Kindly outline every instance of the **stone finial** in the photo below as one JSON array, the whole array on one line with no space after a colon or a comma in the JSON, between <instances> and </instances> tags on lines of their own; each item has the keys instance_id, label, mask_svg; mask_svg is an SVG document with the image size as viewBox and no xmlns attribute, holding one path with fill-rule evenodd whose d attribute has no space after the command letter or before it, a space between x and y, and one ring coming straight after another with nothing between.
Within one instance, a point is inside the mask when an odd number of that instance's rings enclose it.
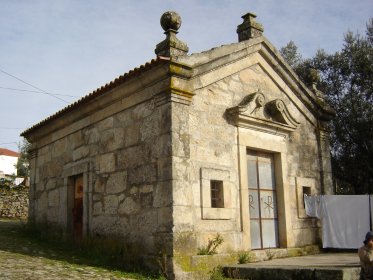
<instances>
[{"instance_id":1,"label":"stone finial","mask_svg":"<svg viewBox=\"0 0 373 280\"><path fill-rule=\"evenodd\" d=\"M248 13L242 16L243 20L243 23L237 26L237 30L239 42L253 38L261 36L264 30L263 25L255 21L256 15L252 13Z\"/></svg>"},{"instance_id":2,"label":"stone finial","mask_svg":"<svg viewBox=\"0 0 373 280\"><path fill-rule=\"evenodd\" d=\"M324 93L320 91L317 87L317 85L320 81L320 76L318 70L313 68L309 68L311 69L308 69L308 78L311 85L311 89L320 100L324 101L325 99Z\"/></svg>"},{"instance_id":3,"label":"stone finial","mask_svg":"<svg viewBox=\"0 0 373 280\"><path fill-rule=\"evenodd\" d=\"M166 39L158 44L157 45L155 50L156 56L163 56L167 57L183 55L187 54L189 49L187 45L176 37L177 32L181 25L181 17L177 13L172 11L168 11L161 16L160 23L162 27L165 31L164 34L166 34Z\"/></svg>"}]
</instances>

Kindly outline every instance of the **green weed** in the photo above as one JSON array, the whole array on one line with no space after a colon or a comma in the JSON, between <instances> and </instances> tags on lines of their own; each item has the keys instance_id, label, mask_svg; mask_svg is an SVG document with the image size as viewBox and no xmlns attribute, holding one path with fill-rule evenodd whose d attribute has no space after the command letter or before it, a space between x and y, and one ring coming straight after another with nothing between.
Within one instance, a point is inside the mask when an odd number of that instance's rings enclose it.
<instances>
[{"instance_id":1,"label":"green weed","mask_svg":"<svg viewBox=\"0 0 373 280\"><path fill-rule=\"evenodd\" d=\"M212 255L217 253L217 249L223 242L224 241L223 238L220 234L217 234L213 239L209 239L208 242L207 246L198 248L198 250L197 254L200 255Z\"/></svg>"}]
</instances>

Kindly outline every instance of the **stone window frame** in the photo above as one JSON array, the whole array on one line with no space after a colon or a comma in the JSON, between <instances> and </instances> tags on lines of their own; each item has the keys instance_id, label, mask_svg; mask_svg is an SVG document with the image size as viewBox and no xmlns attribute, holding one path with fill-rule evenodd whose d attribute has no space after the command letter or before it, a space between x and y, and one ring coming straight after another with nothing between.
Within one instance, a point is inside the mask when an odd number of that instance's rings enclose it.
<instances>
[{"instance_id":1,"label":"stone window frame","mask_svg":"<svg viewBox=\"0 0 373 280\"><path fill-rule=\"evenodd\" d=\"M310 188L310 195L312 195L316 194L316 182L315 178L295 177L296 189L296 201L298 218L301 219L309 219L312 217L308 217L306 214L304 202L304 189L302 188L306 187Z\"/></svg>"},{"instance_id":2,"label":"stone window frame","mask_svg":"<svg viewBox=\"0 0 373 280\"><path fill-rule=\"evenodd\" d=\"M202 220L228 220L232 219L231 198L231 194L232 184L230 178L230 171L225 169L209 168L201 168L201 200ZM212 207L211 188L211 181L222 181L223 203L224 207Z\"/></svg>"}]
</instances>

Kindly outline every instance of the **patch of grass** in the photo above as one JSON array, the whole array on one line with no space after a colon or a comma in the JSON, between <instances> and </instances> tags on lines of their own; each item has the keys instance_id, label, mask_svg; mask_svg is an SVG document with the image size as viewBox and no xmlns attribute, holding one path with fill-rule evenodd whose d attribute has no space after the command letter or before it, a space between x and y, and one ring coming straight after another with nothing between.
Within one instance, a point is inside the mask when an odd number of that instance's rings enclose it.
<instances>
[{"instance_id":1,"label":"patch of grass","mask_svg":"<svg viewBox=\"0 0 373 280\"><path fill-rule=\"evenodd\" d=\"M252 252L240 252L238 255L238 263L241 264L245 264L251 262L254 258L254 256Z\"/></svg>"},{"instance_id":2,"label":"patch of grass","mask_svg":"<svg viewBox=\"0 0 373 280\"><path fill-rule=\"evenodd\" d=\"M143 280L148 279L156 279L160 280L165 279L161 276L144 270L140 259L132 254L136 254L133 248L125 244L120 244L116 240L105 238L89 238L85 239L80 242L74 242L70 237L63 234L63 231L55 227L48 227L13 220L8 220L0 219L0 249L10 251L14 253L26 254L32 256L41 256L53 260L57 260L72 268L81 269L79 266L84 265L94 266L97 271L107 269L117 277L124 277Z\"/></svg>"},{"instance_id":3,"label":"patch of grass","mask_svg":"<svg viewBox=\"0 0 373 280\"><path fill-rule=\"evenodd\" d=\"M230 278L225 277L223 270L224 269L220 266L218 266L214 268L209 272L209 280L232 280L234 279Z\"/></svg>"}]
</instances>

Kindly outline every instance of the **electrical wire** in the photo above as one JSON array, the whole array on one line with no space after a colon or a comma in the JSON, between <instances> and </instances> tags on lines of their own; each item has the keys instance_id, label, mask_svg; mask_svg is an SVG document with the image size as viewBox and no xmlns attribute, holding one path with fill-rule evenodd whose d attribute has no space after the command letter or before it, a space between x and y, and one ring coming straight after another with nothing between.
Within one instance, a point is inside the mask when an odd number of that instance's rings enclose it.
<instances>
[{"instance_id":1,"label":"electrical wire","mask_svg":"<svg viewBox=\"0 0 373 280\"><path fill-rule=\"evenodd\" d=\"M71 103L53 94L47 92L27 82L7 72L1 69L0 68L0 72L1 72L15 79L36 89L44 94L51 96L62 101L66 103Z\"/></svg>"},{"instance_id":2,"label":"electrical wire","mask_svg":"<svg viewBox=\"0 0 373 280\"><path fill-rule=\"evenodd\" d=\"M4 89L8 90L24 92L39 93L45 94L43 93L45 92L39 91L38 91L22 89L13 88L5 87L0 86L0 89ZM56 95L61 96L71 97L76 98L80 96L68 95L64 94L50 93L48 91L48 94Z\"/></svg>"},{"instance_id":3,"label":"electrical wire","mask_svg":"<svg viewBox=\"0 0 373 280\"><path fill-rule=\"evenodd\" d=\"M14 144L18 144L18 142L17 142L13 141L15 142L10 142L0 143L0 145L12 144L16 143Z\"/></svg>"}]
</instances>

